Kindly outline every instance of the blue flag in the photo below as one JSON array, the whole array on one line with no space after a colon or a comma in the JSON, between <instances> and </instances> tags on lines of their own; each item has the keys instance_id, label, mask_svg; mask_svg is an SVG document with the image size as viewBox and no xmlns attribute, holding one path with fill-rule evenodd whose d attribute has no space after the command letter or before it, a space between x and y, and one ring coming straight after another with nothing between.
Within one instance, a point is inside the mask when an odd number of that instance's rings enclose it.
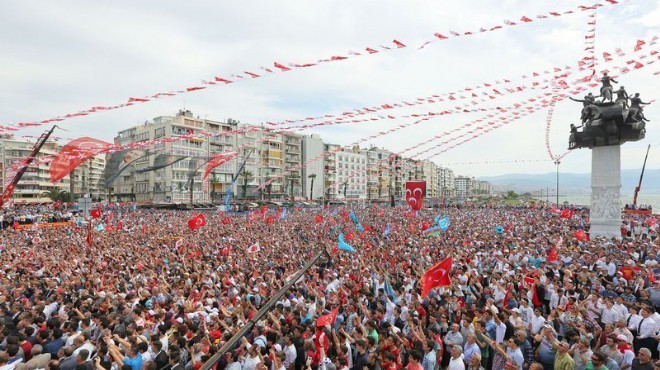
<instances>
[{"instance_id":1,"label":"blue flag","mask_svg":"<svg viewBox=\"0 0 660 370\"><path fill-rule=\"evenodd\" d=\"M286 219L287 213L287 208L284 208L280 216L280 220L282 220Z\"/></svg>"},{"instance_id":2,"label":"blue flag","mask_svg":"<svg viewBox=\"0 0 660 370\"><path fill-rule=\"evenodd\" d=\"M501 235L502 234L504 233L504 228L500 225L499 225L494 228L494 232Z\"/></svg>"},{"instance_id":3,"label":"blue flag","mask_svg":"<svg viewBox=\"0 0 660 370\"><path fill-rule=\"evenodd\" d=\"M338 240L338 249L350 252L356 252L354 248L350 245L345 242L344 239L344 234L342 233L340 233Z\"/></svg>"},{"instance_id":4,"label":"blue flag","mask_svg":"<svg viewBox=\"0 0 660 370\"><path fill-rule=\"evenodd\" d=\"M391 227L388 223L383 233L383 236L387 236L389 235L391 231Z\"/></svg>"},{"instance_id":5,"label":"blue flag","mask_svg":"<svg viewBox=\"0 0 660 370\"><path fill-rule=\"evenodd\" d=\"M229 211L230 209L229 201L231 196L232 191L234 184L233 180L230 187L230 188L224 199L225 211Z\"/></svg>"},{"instance_id":6,"label":"blue flag","mask_svg":"<svg viewBox=\"0 0 660 370\"><path fill-rule=\"evenodd\" d=\"M356 228L357 231L361 233L365 232L364 231L364 230L363 226L359 223L357 223Z\"/></svg>"},{"instance_id":7,"label":"blue flag","mask_svg":"<svg viewBox=\"0 0 660 370\"><path fill-rule=\"evenodd\" d=\"M99 232L104 230L105 228L103 224L98 224L96 227L96 231L100 231Z\"/></svg>"},{"instance_id":8,"label":"blue flag","mask_svg":"<svg viewBox=\"0 0 660 370\"><path fill-rule=\"evenodd\" d=\"M386 295L390 298L390 300L394 302L395 298L395 293L389 281L389 279L386 279L385 282L384 287L384 291Z\"/></svg>"},{"instance_id":9,"label":"blue flag","mask_svg":"<svg viewBox=\"0 0 660 370\"><path fill-rule=\"evenodd\" d=\"M357 217L352 210L349 215L351 220L356 224L359 224L359 221Z\"/></svg>"},{"instance_id":10,"label":"blue flag","mask_svg":"<svg viewBox=\"0 0 660 370\"><path fill-rule=\"evenodd\" d=\"M442 229L443 233L444 231L445 233L450 225L450 222L448 216L445 215L444 217L437 222L438 226Z\"/></svg>"}]
</instances>

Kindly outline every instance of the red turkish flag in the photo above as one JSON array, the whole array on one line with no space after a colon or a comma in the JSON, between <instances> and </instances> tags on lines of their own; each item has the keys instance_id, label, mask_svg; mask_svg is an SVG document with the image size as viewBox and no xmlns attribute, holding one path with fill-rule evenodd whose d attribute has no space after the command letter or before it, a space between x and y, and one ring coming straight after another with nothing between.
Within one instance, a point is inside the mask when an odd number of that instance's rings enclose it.
<instances>
[{"instance_id":1,"label":"red turkish flag","mask_svg":"<svg viewBox=\"0 0 660 370\"><path fill-rule=\"evenodd\" d=\"M550 248L548 252L547 261L547 262L551 262L559 260L558 259L558 253L556 248Z\"/></svg>"},{"instance_id":2,"label":"red turkish flag","mask_svg":"<svg viewBox=\"0 0 660 370\"><path fill-rule=\"evenodd\" d=\"M101 210L99 208L95 208L90 211L90 216L95 219L97 219L101 217Z\"/></svg>"},{"instance_id":3,"label":"red turkish flag","mask_svg":"<svg viewBox=\"0 0 660 370\"><path fill-rule=\"evenodd\" d=\"M587 241L588 239L588 237L585 231L583 230L576 230L574 233L574 235L578 241Z\"/></svg>"},{"instance_id":4,"label":"red turkish flag","mask_svg":"<svg viewBox=\"0 0 660 370\"><path fill-rule=\"evenodd\" d=\"M207 178L213 169L225 163L235 157L239 153L235 152L230 152L226 153L222 153L214 155L207 163L205 171L203 178L203 182Z\"/></svg>"},{"instance_id":5,"label":"red turkish flag","mask_svg":"<svg viewBox=\"0 0 660 370\"><path fill-rule=\"evenodd\" d=\"M222 220L222 224L225 225L227 225L231 223L231 219L228 217L224 217Z\"/></svg>"},{"instance_id":6,"label":"red turkish flag","mask_svg":"<svg viewBox=\"0 0 660 370\"><path fill-rule=\"evenodd\" d=\"M314 219L315 223L322 223L324 219L323 216L319 215L316 215Z\"/></svg>"},{"instance_id":7,"label":"red turkish flag","mask_svg":"<svg viewBox=\"0 0 660 370\"><path fill-rule=\"evenodd\" d=\"M560 214L560 217L563 218L570 218L574 216L574 211L569 209L563 209Z\"/></svg>"},{"instance_id":8,"label":"red turkish flag","mask_svg":"<svg viewBox=\"0 0 660 370\"><path fill-rule=\"evenodd\" d=\"M335 322L337 314L338 314L338 308L334 308L331 313L318 317L317 320L316 327L323 327L327 325L331 325Z\"/></svg>"},{"instance_id":9,"label":"red turkish flag","mask_svg":"<svg viewBox=\"0 0 660 370\"><path fill-rule=\"evenodd\" d=\"M87 137L83 137L74 140L65 145L59 152L53 161L50 166L50 178L51 182L55 183L71 173L74 169L87 160L97 155L107 152L113 145L100 140Z\"/></svg>"},{"instance_id":10,"label":"red turkish flag","mask_svg":"<svg viewBox=\"0 0 660 370\"><path fill-rule=\"evenodd\" d=\"M452 267L453 259L454 258L450 257L432 267L425 272L421 280L421 294L422 298L426 297L431 289L441 286L448 286L452 284L449 277L449 273Z\"/></svg>"},{"instance_id":11,"label":"red turkish flag","mask_svg":"<svg viewBox=\"0 0 660 370\"><path fill-rule=\"evenodd\" d=\"M202 227L206 225L206 220L204 215L202 214L198 214L192 218L188 221L188 225L191 230L195 230Z\"/></svg>"}]
</instances>

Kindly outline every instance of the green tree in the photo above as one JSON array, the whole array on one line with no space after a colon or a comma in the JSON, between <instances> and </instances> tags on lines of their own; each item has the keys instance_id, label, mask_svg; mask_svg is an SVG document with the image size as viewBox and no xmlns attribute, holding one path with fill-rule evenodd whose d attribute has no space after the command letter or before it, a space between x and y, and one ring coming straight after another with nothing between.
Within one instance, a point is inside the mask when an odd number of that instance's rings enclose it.
<instances>
[{"instance_id":1,"label":"green tree","mask_svg":"<svg viewBox=\"0 0 660 370\"><path fill-rule=\"evenodd\" d=\"M510 190L505 194L505 198L510 199L516 199L520 196L517 193L511 190Z\"/></svg>"},{"instance_id":2,"label":"green tree","mask_svg":"<svg viewBox=\"0 0 660 370\"><path fill-rule=\"evenodd\" d=\"M44 196L50 199L54 202L60 201L63 202L69 202L71 198L70 197L70 193L69 193L58 188L53 188L43 193L43 197Z\"/></svg>"},{"instance_id":3,"label":"green tree","mask_svg":"<svg viewBox=\"0 0 660 370\"><path fill-rule=\"evenodd\" d=\"M217 176L214 174L210 180L211 190L211 202L212 204L215 202L216 194L217 196L216 187L217 185L221 183L220 182Z\"/></svg>"},{"instance_id":4,"label":"green tree","mask_svg":"<svg viewBox=\"0 0 660 370\"><path fill-rule=\"evenodd\" d=\"M291 201L295 200L294 199L294 185L299 183L300 177L301 176L297 173L295 172L288 175L287 176L288 181L289 179L290 187L290 193Z\"/></svg>"},{"instance_id":5,"label":"green tree","mask_svg":"<svg viewBox=\"0 0 660 370\"><path fill-rule=\"evenodd\" d=\"M313 195L314 181L317 176L316 174L311 174L307 177L311 179L310 192L309 200L313 200Z\"/></svg>"}]
</instances>

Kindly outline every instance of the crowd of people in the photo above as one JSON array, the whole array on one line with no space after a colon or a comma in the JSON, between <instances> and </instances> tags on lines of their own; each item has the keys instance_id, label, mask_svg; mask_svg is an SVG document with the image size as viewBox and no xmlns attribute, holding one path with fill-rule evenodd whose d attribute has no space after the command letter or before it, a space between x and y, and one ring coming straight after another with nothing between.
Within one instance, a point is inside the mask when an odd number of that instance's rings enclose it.
<instances>
[{"instance_id":1,"label":"crowd of people","mask_svg":"<svg viewBox=\"0 0 660 370\"><path fill-rule=\"evenodd\" d=\"M213 370L318 370L555 369L659 369L658 348L660 337L660 259L656 223L647 222L648 233L618 240L578 240L575 231L588 226L588 210L565 218L547 208L491 206L427 209L414 213L403 207L345 206L322 209L257 210L241 215L205 212L205 224L193 230L187 224L193 213L103 207L100 217L62 227L21 229L5 228L0 235L0 370L120 370L199 370L242 327L252 323L255 327L212 365ZM433 288L426 297L421 296L420 279L428 268L452 256L451 285ZM263 317L257 313L312 256L325 248L330 254L304 273ZM451 224L446 231L428 236L421 233L438 213L446 215ZM339 232L356 252L336 249ZM625 216L627 222L646 223L642 215ZM361 227L348 214L352 211Z\"/></svg>"}]
</instances>

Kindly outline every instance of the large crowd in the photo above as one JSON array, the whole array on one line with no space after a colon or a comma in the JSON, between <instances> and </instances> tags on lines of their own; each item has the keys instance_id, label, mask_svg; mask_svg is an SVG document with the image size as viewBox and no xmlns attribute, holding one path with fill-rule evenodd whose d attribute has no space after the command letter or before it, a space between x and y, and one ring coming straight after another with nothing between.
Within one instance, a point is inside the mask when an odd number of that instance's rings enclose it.
<instances>
[{"instance_id":1,"label":"large crowd","mask_svg":"<svg viewBox=\"0 0 660 370\"><path fill-rule=\"evenodd\" d=\"M284 217L279 210L258 210L242 215L205 212L206 225L191 231L188 222L194 214L181 211L156 211L104 205L100 217L60 227L17 229L5 227L0 236L0 370L142 370L198 370L240 329L253 322L255 327L212 366L216 370L313 370L560 369L657 369L660 323L660 264L658 226L641 215L624 216L629 233L619 240L578 240L575 232L588 226L588 210L564 217L548 208L489 206L424 209L416 214L403 207L362 206L321 209L289 209ZM452 256L451 285L434 288L422 298L419 280L429 267ZM304 273L264 317L257 312L310 258L325 248L330 254ZM449 230L430 236L421 234L438 213L449 216ZM339 232L356 252L336 249ZM361 232L349 214L351 210L359 220ZM643 227L643 232L634 232L635 225Z\"/></svg>"}]
</instances>

